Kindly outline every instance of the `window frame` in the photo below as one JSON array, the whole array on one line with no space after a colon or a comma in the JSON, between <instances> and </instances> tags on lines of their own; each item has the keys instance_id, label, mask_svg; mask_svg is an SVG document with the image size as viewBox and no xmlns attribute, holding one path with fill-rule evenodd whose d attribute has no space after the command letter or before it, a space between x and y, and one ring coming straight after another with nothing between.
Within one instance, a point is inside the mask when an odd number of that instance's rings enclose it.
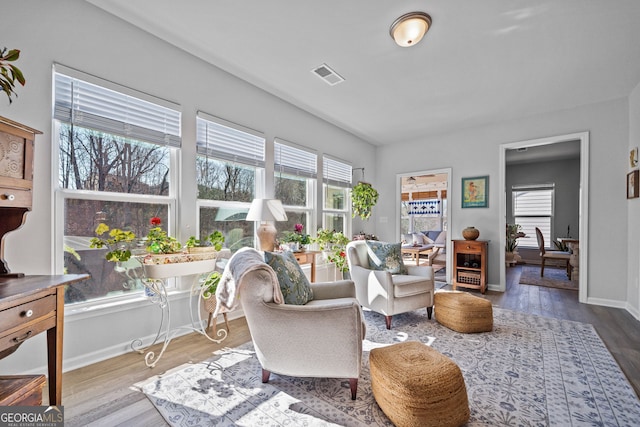
<instances>
[{"instance_id":1,"label":"window frame","mask_svg":"<svg viewBox=\"0 0 640 427\"><path fill-rule=\"evenodd\" d=\"M353 169L351 163L345 161L329 155L325 154L322 157L322 168L323 172L322 183L322 205L321 214L322 228L328 229L327 222L327 215L343 216L343 230L334 230L340 231L346 236L351 236L351 208L351 193ZM345 196L343 209L331 208L327 208L327 199L329 188L340 188L344 190ZM336 173L332 173L331 166L332 163L337 169Z\"/></svg>"},{"instance_id":2,"label":"window frame","mask_svg":"<svg viewBox=\"0 0 640 427\"><path fill-rule=\"evenodd\" d=\"M548 219L549 224L547 228L544 222L534 224L532 228L524 226L522 230L527 236L519 239L518 246L522 248L526 248L537 249L538 245L535 231L535 227L541 228L545 242L545 249L553 249L552 238L554 234L555 195L555 183L548 184L539 184L517 185L512 186L511 197L512 195L512 215L515 224L519 224L518 218L536 219L541 218ZM518 194L526 192L549 192L549 214L518 214L517 210L516 201Z\"/></svg>"}]
</instances>

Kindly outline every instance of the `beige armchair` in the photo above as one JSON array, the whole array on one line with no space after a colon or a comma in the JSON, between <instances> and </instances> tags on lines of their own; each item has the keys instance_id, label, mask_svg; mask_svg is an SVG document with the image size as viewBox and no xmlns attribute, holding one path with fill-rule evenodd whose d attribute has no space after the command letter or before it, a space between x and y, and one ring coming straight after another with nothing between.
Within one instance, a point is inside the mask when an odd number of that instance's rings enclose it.
<instances>
[{"instance_id":1,"label":"beige armchair","mask_svg":"<svg viewBox=\"0 0 640 427\"><path fill-rule=\"evenodd\" d=\"M356 398L357 386L362 364L362 344L366 330L361 308L355 297L355 290L353 282L348 280L326 283L311 283L314 298L305 305L278 304L274 302L273 280L265 271L257 270L246 273L243 277L239 295L249 328L257 357L262 367L262 382L268 382L271 372L282 375L300 377L349 378L352 400Z\"/></svg>"},{"instance_id":2,"label":"beige armchair","mask_svg":"<svg viewBox=\"0 0 640 427\"><path fill-rule=\"evenodd\" d=\"M427 309L428 318L431 319L434 301L434 275L432 267L406 265L408 274L392 274L387 271L371 269L369 265L368 247L366 241L358 240L347 243L346 254L351 276L356 288L356 297L362 306L373 311L384 315L387 329L391 328L392 315L398 314L423 308Z\"/></svg>"}]
</instances>

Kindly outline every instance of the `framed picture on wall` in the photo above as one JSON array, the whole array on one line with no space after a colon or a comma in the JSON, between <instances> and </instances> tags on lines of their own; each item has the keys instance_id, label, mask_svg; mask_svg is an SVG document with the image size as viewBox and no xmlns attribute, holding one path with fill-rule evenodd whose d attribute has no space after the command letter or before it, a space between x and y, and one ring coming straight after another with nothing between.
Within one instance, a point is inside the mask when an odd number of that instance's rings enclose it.
<instances>
[{"instance_id":1,"label":"framed picture on wall","mask_svg":"<svg viewBox=\"0 0 640 427\"><path fill-rule=\"evenodd\" d=\"M639 170L635 170L627 174L627 199L639 198Z\"/></svg>"},{"instance_id":2,"label":"framed picture on wall","mask_svg":"<svg viewBox=\"0 0 640 427\"><path fill-rule=\"evenodd\" d=\"M489 176L481 176L477 177L462 178L462 208L484 208L488 207L489 185Z\"/></svg>"}]
</instances>

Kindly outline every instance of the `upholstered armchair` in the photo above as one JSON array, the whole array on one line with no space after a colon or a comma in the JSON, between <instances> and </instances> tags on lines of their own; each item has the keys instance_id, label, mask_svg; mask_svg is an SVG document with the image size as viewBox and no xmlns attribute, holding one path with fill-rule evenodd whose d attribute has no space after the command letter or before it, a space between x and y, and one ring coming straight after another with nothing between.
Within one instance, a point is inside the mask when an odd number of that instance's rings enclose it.
<instances>
[{"instance_id":1,"label":"upholstered armchair","mask_svg":"<svg viewBox=\"0 0 640 427\"><path fill-rule=\"evenodd\" d=\"M312 377L345 378L349 379L352 400L356 398L357 385L362 363L362 344L366 330L361 308L356 298L354 283L349 280L324 283L310 283L314 298L304 305L280 304L274 302L274 289L273 278L264 268L245 273L239 286L239 297L248 325L258 360L262 367L262 382L268 382L271 373L297 377Z\"/></svg>"},{"instance_id":2,"label":"upholstered armchair","mask_svg":"<svg viewBox=\"0 0 640 427\"><path fill-rule=\"evenodd\" d=\"M346 254L351 276L356 288L356 296L362 307L384 315L387 329L391 328L392 315L398 314L423 308L427 309L428 318L431 319L434 301L434 276L432 266L415 266L409 265L405 266L408 274L392 273L383 269L373 269L369 262L369 247L366 241L358 240L347 243Z\"/></svg>"}]
</instances>

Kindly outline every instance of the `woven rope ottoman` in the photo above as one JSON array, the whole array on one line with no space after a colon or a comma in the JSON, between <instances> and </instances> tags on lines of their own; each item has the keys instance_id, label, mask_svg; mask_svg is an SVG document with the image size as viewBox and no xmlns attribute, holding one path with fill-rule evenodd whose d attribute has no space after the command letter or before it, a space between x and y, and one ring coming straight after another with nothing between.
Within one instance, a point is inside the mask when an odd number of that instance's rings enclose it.
<instances>
[{"instance_id":1,"label":"woven rope ottoman","mask_svg":"<svg viewBox=\"0 0 640 427\"><path fill-rule=\"evenodd\" d=\"M489 300L460 291L440 291L435 293L434 298L434 303L435 317L437 322L448 328L461 333L469 333L488 332L493 329L493 318L492 305Z\"/></svg>"},{"instance_id":2,"label":"woven rope ottoman","mask_svg":"<svg viewBox=\"0 0 640 427\"><path fill-rule=\"evenodd\" d=\"M470 414L465 383L459 367L449 358L420 342L410 341L379 348L375 348L370 351L370 367L372 390L375 400L386 415L397 427L412 426L460 426L468 421Z\"/></svg>"}]
</instances>

